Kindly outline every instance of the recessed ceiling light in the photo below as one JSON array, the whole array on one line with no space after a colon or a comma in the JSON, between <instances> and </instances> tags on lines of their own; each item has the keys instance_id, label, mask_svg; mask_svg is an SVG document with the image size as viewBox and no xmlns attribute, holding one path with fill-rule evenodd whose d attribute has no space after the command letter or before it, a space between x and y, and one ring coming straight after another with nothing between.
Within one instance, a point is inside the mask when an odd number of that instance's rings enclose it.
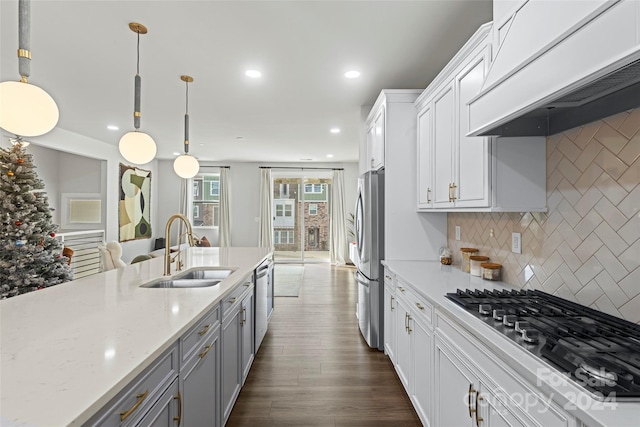
<instances>
[{"instance_id":1,"label":"recessed ceiling light","mask_svg":"<svg viewBox=\"0 0 640 427\"><path fill-rule=\"evenodd\" d=\"M178 156L181 154L178 152L173 152L173 155Z\"/></svg>"},{"instance_id":2,"label":"recessed ceiling light","mask_svg":"<svg viewBox=\"0 0 640 427\"><path fill-rule=\"evenodd\" d=\"M248 70L244 72L246 76L252 78L258 78L262 75L260 71L256 70Z\"/></svg>"},{"instance_id":3,"label":"recessed ceiling light","mask_svg":"<svg viewBox=\"0 0 640 427\"><path fill-rule=\"evenodd\" d=\"M203 143L199 143L199 146L203 146L206 144Z\"/></svg>"},{"instance_id":4,"label":"recessed ceiling light","mask_svg":"<svg viewBox=\"0 0 640 427\"><path fill-rule=\"evenodd\" d=\"M343 75L347 78L352 79L357 78L360 76L360 72L355 70L350 70L352 71L348 71Z\"/></svg>"},{"instance_id":5,"label":"recessed ceiling light","mask_svg":"<svg viewBox=\"0 0 640 427\"><path fill-rule=\"evenodd\" d=\"M332 154L327 154L326 157L328 158L332 158L335 156Z\"/></svg>"},{"instance_id":6,"label":"recessed ceiling light","mask_svg":"<svg viewBox=\"0 0 640 427\"><path fill-rule=\"evenodd\" d=\"M338 128L332 128L331 127L330 132L334 134L340 133L341 130Z\"/></svg>"},{"instance_id":7,"label":"recessed ceiling light","mask_svg":"<svg viewBox=\"0 0 640 427\"><path fill-rule=\"evenodd\" d=\"M115 131L115 130L119 130L119 127L115 125L109 125L108 124L107 129Z\"/></svg>"},{"instance_id":8,"label":"recessed ceiling light","mask_svg":"<svg viewBox=\"0 0 640 427\"><path fill-rule=\"evenodd\" d=\"M244 140L244 137L242 136L238 136L237 135L236 140Z\"/></svg>"}]
</instances>

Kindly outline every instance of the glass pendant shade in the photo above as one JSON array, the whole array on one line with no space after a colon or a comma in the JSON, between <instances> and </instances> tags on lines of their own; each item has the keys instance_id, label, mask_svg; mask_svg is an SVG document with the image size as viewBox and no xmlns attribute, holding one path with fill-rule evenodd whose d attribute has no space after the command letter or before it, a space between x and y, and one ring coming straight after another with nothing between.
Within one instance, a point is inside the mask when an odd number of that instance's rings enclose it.
<instances>
[{"instance_id":1,"label":"glass pendant shade","mask_svg":"<svg viewBox=\"0 0 640 427\"><path fill-rule=\"evenodd\" d=\"M123 158L128 161L135 164L146 164L153 160L157 151L155 142L148 134L138 131L131 131L122 136L119 142L119 150Z\"/></svg>"},{"instance_id":2,"label":"glass pendant shade","mask_svg":"<svg viewBox=\"0 0 640 427\"><path fill-rule=\"evenodd\" d=\"M194 157L188 154L183 154L174 159L174 170L179 177L187 179L192 178L198 174L199 170L199 164L198 160Z\"/></svg>"},{"instance_id":3,"label":"glass pendant shade","mask_svg":"<svg viewBox=\"0 0 640 427\"><path fill-rule=\"evenodd\" d=\"M56 103L50 95L39 87L31 84L15 81L0 82L0 127L6 131L15 135L27 137L40 136L52 130L57 124L59 117L59 111Z\"/></svg>"}]
</instances>

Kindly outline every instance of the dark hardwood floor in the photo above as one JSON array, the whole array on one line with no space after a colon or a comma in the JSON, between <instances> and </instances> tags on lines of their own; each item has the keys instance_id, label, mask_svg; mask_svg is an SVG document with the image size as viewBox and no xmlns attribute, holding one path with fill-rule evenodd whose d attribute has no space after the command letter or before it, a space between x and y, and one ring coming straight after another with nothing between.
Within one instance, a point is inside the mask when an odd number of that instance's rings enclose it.
<instances>
[{"instance_id":1,"label":"dark hardwood floor","mask_svg":"<svg viewBox=\"0 0 640 427\"><path fill-rule=\"evenodd\" d=\"M353 278L353 268L331 266L327 264L306 264L299 297L276 297L276 307L265 338L227 424L232 427L239 426L421 426L420 422L388 358L381 352L370 349L360 335L355 316L355 306L357 299L357 286Z\"/></svg>"}]
</instances>

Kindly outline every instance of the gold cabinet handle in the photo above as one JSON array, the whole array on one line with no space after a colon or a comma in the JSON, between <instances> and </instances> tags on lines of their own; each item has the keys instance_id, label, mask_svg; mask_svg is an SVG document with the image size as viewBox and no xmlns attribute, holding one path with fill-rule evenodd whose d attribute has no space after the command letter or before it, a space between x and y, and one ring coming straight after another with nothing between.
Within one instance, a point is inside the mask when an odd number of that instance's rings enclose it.
<instances>
[{"instance_id":1,"label":"gold cabinet handle","mask_svg":"<svg viewBox=\"0 0 640 427\"><path fill-rule=\"evenodd\" d=\"M200 336L203 336L208 330L212 325L210 324L208 324L204 326L202 330L198 332L199 337Z\"/></svg>"},{"instance_id":2,"label":"gold cabinet handle","mask_svg":"<svg viewBox=\"0 0 640 427\"><path fill-rule=\"evenodd\" d=\"M385 278L389 280L392 280L392 277L388 276L390 275L385 275Z\"/></svg>"},{"instance_id":3,"label":"gold cabinet handle","mask_svg":"<svg viewBox=\"0 0 640 427\"><path fill-rule=\"evenodd\" d=\"M414 304L416 305L418 309L423 310L426 308L419 303L417 302Z\"/></svg>"},{"instance_id":4,"label":"gold cabinet handle","mask_svg":"<svg viewBox=\"0 0 640 427\"><path fill-rule=\"evenodd\" d=\"M452 193L451 196L452 202L455 202L456 198L457 200L456 193L456 189L457 187L455 183L452 183L451 186Z\"/></svg>"},{"instance_id":5,"label":"gold cabinet handle","mask_svg":"<svg viewBox=\"0 0 640 427\"><path fill-rule=\"evenodd\" d=\"M405 313L405 331L408 331L408 313Z\"/></svg>"},{"instance_id":6,"label":"gold cabinet handle","mask_svg":"<svg viewBox=\"0 0 640 427\"><path fill-rule=\"evenodd\" d=\"M390 306L391 311L395 310L394 306L393 305L393 301L396 299L392 296L391 295Z\"/></svg>"},{"instance_id":7,"label":"gold cabinet handle","mask_svg":"<svg viewBox=\"0 0 640 427\"><path fill-rule=\"evenodd\" d=\"M246 324L246 307L244 307L242 308L243 314L242 323L243 325Z\"/></svg>"},{"instance_id":8,"label":"gold cabinet handle","mask_svg":"<svg viewBox=\"0 0 640 427\"><path fill-rule=\"evenodd\" d=\"M236 300L238 298L234 297L232 298L231 298L227 301L231 304L233 304Z\"/></svg>"},{"instance_id":9,"label":"gold cabinet handle","mask_svg":"<svg viewBox=\"0 0 640 427\"><path fill-rule=\"evenodd\" d=\"M126 420L142 403L147 397L149 393L149 389L148 389L143 393L141 393L136 395L136 399L137 399L135 403L129 410L121 412L120 416L121 422Z\"/></svg>"},{"instance_id":10,"label":"gold cabinet handle","mask_svg":"<svg viewBox=\"0 0 640 427\"><path fill-rule=\"evenodd\" d=\"M178 416L173 418L175 422L176 420L177 422L177 426L180 427L182 415L182 402L181 395L180 391L178 391L178 395L174 397L174 400L178 400Z\"/></svg>"},{"instance_id":11,"label":"gold cabinet handle","mask_svg":"<svg viewBox=\"0 0 640 427\"><path fill-rule=\"evenodd\" d=\"M244 284L245 287L249 287L253 285L252 284L251 282L248 282Z\"/></svg>"},{"instance_id":12,"label":"gold cabinet handle","mask_svg":"<svg viewBox=\"0 0 640 427\"><path fill-rule=\"evenodd\" d=\"M407 331L409 335L412 331L412 329L410 327L410 321L414 319L408 313L407 324Z\"/></svg>"},{"instance_id":13,"label":"gold cabinet handle","mask_svg":"<svg viewBox=\"0 0 640 427\"><path fill-rule=\"evenodd\" d=\"M203 349L206 350L199 354L199 356L201 359L205 358L209 351L211 350L212 346L213 345L208 345Z\"/></svg>"},{"instance_id":14,"label":"gold cabinet handle","mask_svg":"<svg viewBox=\"0 0 640 427\"><path fill-rule=\"evenodd\" d=\"M403 287L399 287L398 290L402 291L400 292L405 292L405 289Z\"/></svg>"},{"instance_id":15,"label":"gold cabinet handle","mask_svg":"<svg viewBox=\"0 0 640 427\"><path fill-rule=\"evenodd\" d=\"M431 203L430 194L431 193L431 189L429 188L427 188L427 203Z\"/></svg>"},{"instance_id":16,"label":"gold cabinet handle","mask_svg":"<svg viewBox=\"0 0 640 427\"><path fill-rule=\"evenodd\" d=\"M483 418L479 416L479 410L478 401L479 401L483 400L478 391L476 391L475 402L475 415L476 427L480 427L480 422L482 422Z\"/></svg>"},{"instance_id":17,"label":"gold cabinet handle","mask_svg":"<svg viewBox=\"0 0 640 427\"><path fill-rule=\"evenodd\" d=\"M468 399L468 405L469 417L472 418L472 413L473 415L474 410L472 410L472 405L471 407L472 399L472 395L475 391L475 390L472 383L469 384Z\"/></svg>"}]
</instances>

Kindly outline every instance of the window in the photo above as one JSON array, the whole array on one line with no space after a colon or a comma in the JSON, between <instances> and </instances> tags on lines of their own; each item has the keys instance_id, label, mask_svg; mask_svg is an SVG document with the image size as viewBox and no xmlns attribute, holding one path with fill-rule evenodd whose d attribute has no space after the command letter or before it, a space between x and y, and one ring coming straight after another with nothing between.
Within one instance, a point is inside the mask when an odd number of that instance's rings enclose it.
<instances>
[{"instance_id":1,"label":"window","mask_svg":"<svg viewBox=\"0 0 640 427\"><path fill-rule=\"evenodd\" d=\"M292 215L292 211L293 205L286 203L288 204L276 204L276 216L281 217L291 217Z\"/></svg>"},{"instance_id":2,"label":"window","mask_svg":"<svg viewBox=\"0 0 640 427\"><path fill-rule=\"evenodd\" d=\"M220 184L219 180L215 181L212 180L210 183L210 196L219 198L220 192Z\"/></svg>"},{"instance_id":3,"label":"window","mask_svg":"<svg viewBox=\"0 0 640 427\"><path fill-rule=\"evenodd\" d=\"M304 192L310 194L319 194L323 192L323 184L305 184L304 188Z\"/></svg>"},{"instance_id":4,"label":"window","mask_svg":"<svg viewBox=\"0 0 640 427\"><path fill-rule=\"evenodd\" d=\"M309 215L317 215L318 211L318 205L316 204L309 204Z\"/></svg>"},{"instance_id":5,"label":"window","mask_svg":"<svg viewBox=\"0 0 640 427\"><path fill-rule=\"evenodd\" d=\"M294 244L294 237L295 235L293 230L275 230L274 233L274 244Z\"/></svg>"},{"instance_id":6,"label":"window","mask_svg":"<svg viewBox=\"0 0 640 427\"><path fill-rule=\"evenodd\" d=\"M219 224L219 204L220 182L219 174L201 174L193 178L192 220L192 224L197 227L217 227Z\"/></svg>"}]
</instances>

